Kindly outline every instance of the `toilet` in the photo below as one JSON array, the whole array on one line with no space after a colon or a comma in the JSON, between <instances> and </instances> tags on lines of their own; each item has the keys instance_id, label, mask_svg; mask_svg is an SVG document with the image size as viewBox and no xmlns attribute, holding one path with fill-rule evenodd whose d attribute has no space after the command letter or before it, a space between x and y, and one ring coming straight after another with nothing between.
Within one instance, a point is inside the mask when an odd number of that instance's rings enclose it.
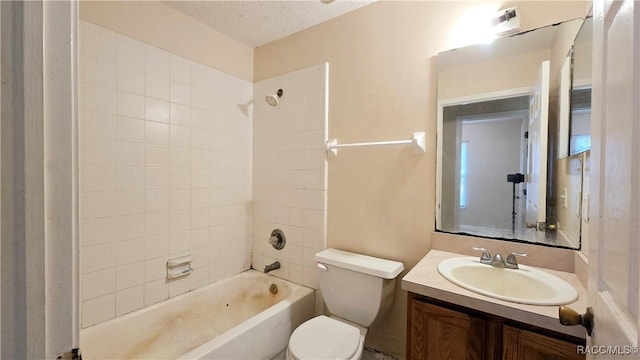
<instances>
[{"instance_id":1,"label":"toilet","mask_svg":"<svg viewBox=\"0 0 640 360\"><path fill-rule=\"evenodd\" d=\"M290 338L286 356L288 360L331 359L348 360L361 360L367 329L379 315L387 311L392 304L395 287L395 279L404 268L402 263L334 249L328 249L315 254L317 264L318 280L322 295L331 316L320 315L305 322L295 329Z\"/></svg>"}]
</instances>

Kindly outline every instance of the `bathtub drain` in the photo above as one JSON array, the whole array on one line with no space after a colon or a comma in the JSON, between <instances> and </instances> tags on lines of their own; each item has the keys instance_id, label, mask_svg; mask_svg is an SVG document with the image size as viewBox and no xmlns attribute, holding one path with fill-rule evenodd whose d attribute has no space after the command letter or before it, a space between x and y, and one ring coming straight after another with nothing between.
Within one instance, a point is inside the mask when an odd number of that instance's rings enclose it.
<instances>
[{"instance_id":1,"label":"bathtub drain","mask_svg":"<svg viewBox=\"0 0 640 360\"><path fill-rule=\"evenodd\" d=\"M273 295L274 293L274 295L278 293L278 288L276 284L271 284L269 290Z\"/></svg>"}]
</instances>

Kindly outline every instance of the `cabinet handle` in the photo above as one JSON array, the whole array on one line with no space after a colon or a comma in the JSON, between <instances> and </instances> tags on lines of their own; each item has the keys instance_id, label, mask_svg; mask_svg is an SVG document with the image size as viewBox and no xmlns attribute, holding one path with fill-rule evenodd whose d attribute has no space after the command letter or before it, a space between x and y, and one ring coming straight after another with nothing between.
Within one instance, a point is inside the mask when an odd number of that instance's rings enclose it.
<instances>
[{"instance_id":1,"label":"cabinet handle","mask_svg":"<svg viewBox=\"0 0 640 360\"><path fill-rule=\"evenodd\" d=\"M569 326L582 325L587 330L587 334L591 336L593 330L594 322L594 315L593 311L591 307L587 307L585 314L579 314L574 310L567 306L559 306L559 320L562 325Z\"/></svg>"}]
</instances>

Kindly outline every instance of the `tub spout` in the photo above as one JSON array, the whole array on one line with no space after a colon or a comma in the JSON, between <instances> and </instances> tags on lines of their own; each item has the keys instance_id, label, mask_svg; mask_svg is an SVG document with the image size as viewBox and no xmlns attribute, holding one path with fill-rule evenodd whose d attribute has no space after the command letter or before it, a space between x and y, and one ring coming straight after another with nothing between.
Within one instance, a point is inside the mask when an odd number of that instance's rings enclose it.
<instances>
[{"instance_id":1,"label":"tub spout","mask_svg":"<svg viewBox=\"0 0 640 360\"><path fill-rule=\"evenodd\" d=\"M281 266L279 261L276 261L271 264L265 266L264 273L268 273L274 270L279 269L280 269Z\"/></svg>"}]
</instances>

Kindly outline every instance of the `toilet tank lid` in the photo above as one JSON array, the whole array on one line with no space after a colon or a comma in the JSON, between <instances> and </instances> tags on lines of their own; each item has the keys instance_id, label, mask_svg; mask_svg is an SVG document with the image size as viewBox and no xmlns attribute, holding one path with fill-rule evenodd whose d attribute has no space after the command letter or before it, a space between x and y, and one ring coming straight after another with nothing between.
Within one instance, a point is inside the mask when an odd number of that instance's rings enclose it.
<instances>
[{"instance_id":1,"label":"toilet tank lid","mask_svg":"<svg viewBox=\"0 0 640 360\"><path fill-rule=\"evenodd\" d=\"M315 260L321 263L360 272L385 279L393 279L403 271L404 267L402 263L395 261L368 256L335 249L327 249L315 254Z\"/></svg>"}]
</instances>

